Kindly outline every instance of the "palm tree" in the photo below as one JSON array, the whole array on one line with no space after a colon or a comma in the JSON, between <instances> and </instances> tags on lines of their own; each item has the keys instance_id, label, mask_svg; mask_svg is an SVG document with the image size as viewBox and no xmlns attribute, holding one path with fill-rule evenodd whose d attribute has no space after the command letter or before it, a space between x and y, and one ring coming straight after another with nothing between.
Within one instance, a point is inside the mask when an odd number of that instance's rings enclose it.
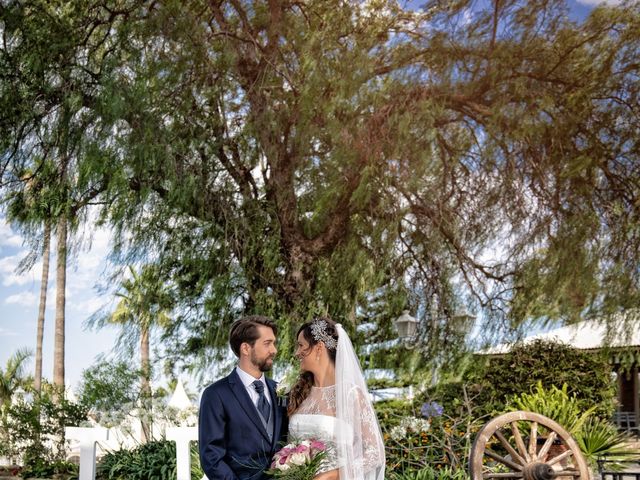
<instances>
[{"instance_id":1,"label":"palm tree","mask_svg":"<svg viewBox=\"0 0 640 480\"><path fill-rule=\"evenodd\" d=\"M119 344L130 344L135 340L139 341L141 373L141 395L143 403L148 404L152 396L151 387L150 334L154 325L166 326L171 320L167 313L170 303L170 297L159 281L156 270L151 266L144 267L141 273L137 273L130 265L129 270L131 278L124 280L121 285L121 289L115 296L120 299L114 311L107 317L107 322L120 325L122 329L119 340ZM146 420L142 419L142 442L150 440L150 426Z\"/></svg>"},{"instance_id":2,"label":"palm tree","mask_svg":"<svg viewBox=\"0 0 640 480\"><path fill-rule=\"evenodd\" d=\"M51 187L49 180L52 176L55 168L52 162L43 160L38 168L40 176L34 175L32 169L25 169L22 173L21 178L24 183L24 189L10 194L8 200L7 219L19 227L23 234L36 240L33 245L38 245L41 225L44 225L42 236L42 266L40 295L37 326L35 365L34 390L39 394L41 390L42 376L42 354L50 259L51 237L51 218L53 214L53 206L56 202L56 192ZM35 261L37 248L34 246L31 253L21 264L20 270L29 270Z\"/></svg>"},{"instance_id":3,"label":"palm tree","mask_svg":"<svg viewBox=\"0 0 640 480\"><path fill-rule=\"evenodd\" d=\"M29 349L19 349L8 359L4 370L0 369L0 406L3 411L10 405L14 394L18 388L25 386L27 382L27 378L25 375L25 361L33 355Z\"/></svg>"},{"instance_id":4,"label":"palm tree","mask_svg":"<svg viewBox=\"0 0 640 480\"><path fill-rule=\"evenodd\" d=\"M44 225L43 246L42 254L43 264L41 278L41 282L37 328L36 354L35 359L35 369L34 388L38 395L41 391L42 377L42 363L43 357L42 353L46 306L48 282L50 256L51 222L45 219Z\"/></svg>"},{"instance_id":5,"label":"palm tree","mask_svg":"<svg viewBox=\"0 0 640 480\"><path fill-rule=\"evenodd\" d=\"M56 281L56 309L54 339L54 363L53 382L56 387L64 392L65 378L65 310L66 294L65 296L66 282L67 246L67 221L66 217L63 213L58 219L57 224L57 258Z\"/></svg>"}]
</instances>

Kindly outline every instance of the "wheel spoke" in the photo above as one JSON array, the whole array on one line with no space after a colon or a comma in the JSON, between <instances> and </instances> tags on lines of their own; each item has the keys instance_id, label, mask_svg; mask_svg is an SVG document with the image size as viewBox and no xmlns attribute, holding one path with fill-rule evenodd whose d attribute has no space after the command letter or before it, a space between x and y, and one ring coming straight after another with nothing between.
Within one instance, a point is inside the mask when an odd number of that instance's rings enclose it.
<instances>
[{"instance_id":1,"label":"wheel spoke","mask_svg":"<svg viewBox=\"0 0 640 480\"><path fill-rule=\"evenodd\" d=\"M515 471L522 471L522 466L515 463L510 460L503 457L490 450L485 450L485 454L491 458L501 463Z\"/></svg>"},{"instance_id":2,"label":"wheel spoke","mask_svg":"<svg viewBox=\"0 0 640 480\"><path fill-rule=\"evenodd\" d=\"M483 476L484 479L490 479L494 478L499 479L508 479L512 478L514 479L518 478L522 478L523 476L522 472L510 472L506 473L484 473Z\"/></svg>"},{"instance_id":3,"label":"wheel spoke","mask_svg":"<svg viewBox=\"0 0 640 480\"><path fill-rule=\"evenodd\" d=\"M511 427L517 447L521 454L521 456L525 458L527 462L531 462L531 458L528 453L525 446L521 435L516 422L511 423Z\"/></svg>"},{"instance_id":4,"label":"wheel spoke","mask_svg":"<svg viewBox=\"0 0 640 480\"><path fill-rule=\"evenodd\" d=\"M579 471L574 469L566 469L568 470L564 470L554 471L553 474L554 477L569 476L578 477L581 475Z\"/></svg>"},{"instance_id":5,"label":"wheel spoke","mask_svg":"<svg viewBox=\"0 0 640 480\"><path fill-rule=\"evenodd\" d=\"M509 443L502 433L497 429L494 435L498 438L505 449L506 449L513 459L522 465L524 465L527 463L522 457Z\"/></svg>"},{"instance_id":6,"label":"wheel spoke","mask_svg":"<svg viewBox=\"0 0 640 480\"><path fill-rule=\"evenodd\" d=\"M538 423L534 421L531 424L531 428L529 442L529 454L532 459L536 459L537 441L537 433Z\"/></svg>"},{"instance_id":7,"label":"wheel spoke","mask_svg":"<svg viewBox=\"0 0 640 480\"><path fill-rule=\"evenodd\" d=\"M546 456L557 436L557 434L555 431L551 431L540 451L538 452L537 457L537 458L542 459Z\"/></svg>"},{"instance_id":8,"label":"wheel spoke","mask_svg":"<svg viewBox=\"0 0 640 480\"><path fill-rule=\"evenodd\" d=\"M546 463L551 466L563 460L571 455L573 455L573 453L571 450L567 450L559 455L547 461Z\"/></svg>"}]
</instances>

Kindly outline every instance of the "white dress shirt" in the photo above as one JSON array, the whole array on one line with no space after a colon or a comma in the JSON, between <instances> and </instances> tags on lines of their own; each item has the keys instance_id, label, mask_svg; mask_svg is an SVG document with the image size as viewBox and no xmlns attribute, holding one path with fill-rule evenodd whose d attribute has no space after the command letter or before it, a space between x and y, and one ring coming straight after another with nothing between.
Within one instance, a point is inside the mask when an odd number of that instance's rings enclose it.
<instances>
[{"instance_id":1,"label":"white dress shirt","mask_svg":"<svg viewBox=\"0 0 640 480\"><path fill-rule=\"evenodd\" d=\"M256 407L258 402L259 396L253 385L253 381L259 380L263 383L264 387L264 393L267 400L270 405L272 404L269 391L264 374L258 379L244 371L237 365L236 370L251 399Z\"/></svg>"}]
</instances>

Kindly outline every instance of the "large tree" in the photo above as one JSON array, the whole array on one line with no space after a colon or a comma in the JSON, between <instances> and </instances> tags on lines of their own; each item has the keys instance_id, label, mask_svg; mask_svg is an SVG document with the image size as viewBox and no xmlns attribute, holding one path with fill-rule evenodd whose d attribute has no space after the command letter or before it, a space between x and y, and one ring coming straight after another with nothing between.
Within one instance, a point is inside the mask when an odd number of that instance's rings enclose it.
<instances>
[{"instance_id":1,"label":"large tree","mask_svg":"<svg viewBox=\"0 0 640 480\"><path fill-rule=\"evenodd\" d=\"M574 318L583 313L608 313L638 305L639 199L637 144L639 5L597 8L582 24L570 20L565 2L493 1L482 7L472 1L428 2L420 10L408 10L392 1L189 1L122 1L112 8L99 3L78 12L76 41L100 30L105 48L103 68L88 69L97 86L78 97L97 121L82 134L102 151L110 151L111 162L94 162L91 156L76 155L78 170L91 179L104 179L104 217L120 233L117 251L125 257L150 257L181 293L180 314L167 334L174 340L174 355L202 354L209 347L224 344L226 327L239 312L269 312L281 319L286 343L288 326L324 309L351 327L374 314L382 327L370 340L389 334L389 320L408 301L434 324L451 318L464 293L491 318L505 317L517 323L527 319Z\"/></svg>"}]
</instances>

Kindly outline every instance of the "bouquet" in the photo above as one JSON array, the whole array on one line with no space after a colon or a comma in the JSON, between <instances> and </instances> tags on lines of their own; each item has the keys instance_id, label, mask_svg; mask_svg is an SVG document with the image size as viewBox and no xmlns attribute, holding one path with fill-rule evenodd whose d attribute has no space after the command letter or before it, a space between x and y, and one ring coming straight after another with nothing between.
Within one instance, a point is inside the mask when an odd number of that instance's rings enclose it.
<instances>
[{"instance_id":1,"label":"bouquet","mask_svg":"<svg viewBox=\"0 0 640 480\"><path fill-rule=\"evenodd\" d=\"M312 439L286 445L275 454L269 470L266 473L278 479L285 480L310 480L316 476L322 465L327 453L326 445L322 441Z\"/></svg>"}]
</instances>

